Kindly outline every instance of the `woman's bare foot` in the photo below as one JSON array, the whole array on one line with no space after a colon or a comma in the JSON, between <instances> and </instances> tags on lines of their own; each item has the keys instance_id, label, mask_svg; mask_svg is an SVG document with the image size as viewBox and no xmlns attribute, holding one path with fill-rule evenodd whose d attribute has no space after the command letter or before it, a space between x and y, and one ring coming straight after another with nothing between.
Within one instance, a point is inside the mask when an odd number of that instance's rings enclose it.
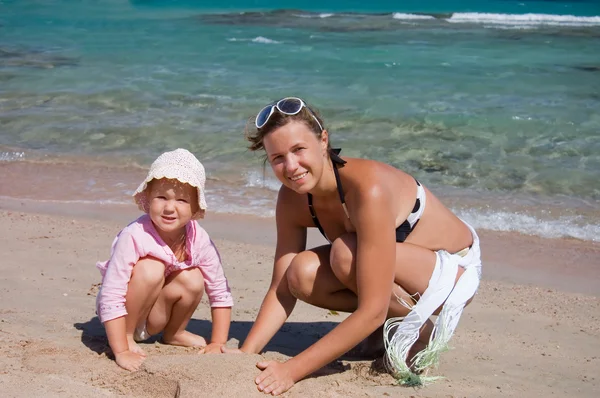
<instances>
[{"instance_id":1,"label":"woman's bare foot","mask_svg":"<svg viewBox=\"0 0 600 398\"><path fill-rule=\"evenodd\" d=\"M207 344L205 339L200 336L184 330L184 331L175 334L172 338L168 339L163 338L163 343L166 344L179 346L190 347L205 347Z\"/></svg>"},{"instance_id":2,"label":"woman's bare foot","mask_svg":"<svg viewBox=\"0 0 600 398\"><path fill-rule=\"evenodd\" d=\"M146 354L141 348L135 341L133 337L133 335L127 335L127 339L129 350L130 352L138 354L142 356L142 357L146 357Z\"/></svg>"},{"instance_id":3,"label":"woman's bare foot","mask_svg":"<svg viewBox=\"0 0 600 398\"><path fill-rule=\"evenodd\" d=\"M425 349L429 343L430 338L433 331L434 324L429 318L426 323L421 328L418 340L414 343L409 352L406 359L406 363L409 368L414 372L418 371L415 366L415 358L417 354Z\"/></svg>"},{"instance_id":4,"label":"woman's bare foot","mask_svg":"<svg viewBox=\"0 0 600 398\"><path fill-rule=\"evenodd\" d=\"M415 367L415 359L416 355L427 347L427 344L419 340L417 340L410 349L406 359L406 364L413 372L417 373L417 369Z\"/></svg>"}]
</instances>

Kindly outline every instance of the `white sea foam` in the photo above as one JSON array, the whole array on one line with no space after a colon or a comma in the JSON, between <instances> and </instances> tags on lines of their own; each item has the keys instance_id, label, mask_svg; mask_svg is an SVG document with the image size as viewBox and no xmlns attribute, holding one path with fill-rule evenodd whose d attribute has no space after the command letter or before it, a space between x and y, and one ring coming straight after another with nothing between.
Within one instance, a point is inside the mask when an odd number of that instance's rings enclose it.
<instances>
[{"instance_id":1,"label":"white sea foam","mask_svg":"<svg viewBox=\"0 0 600 398\"><path fill-rule=\"evenodd\" d=\"M524 234L538 236L544 238L574 238L583 240L596 242L600 241L600 225L586 223L582 216L562 216L556 219L543 219L529 215L502 211L483 211L469 210L463 211L457 210L456 214L472 225L474 228L478 228L496 231L516 232Z\"/></svg>"},{"instance_id":2,"label":"white sea foam","mask_svg":"<svg viewBox=\"0 0 600 398\"><path fill-rule=\"evenodd\" d=\"M215 205L211 207L211 211L216 213L233 214L248 215L265 218L270 218L275 216L275 211L273 207L266 207L259 201L251 201L246 205L240 205L219 201L215 201Z\"/></svg>"},{"instance_id":3,"label":"white sea foam","mask_svg":"<svg viewBox=\"0 0 600 398\"><path fill-rule=\"evenodd\" d=\"M244 173L245 183L245 187L260 188L264 188L275 192L279 191L281 186L281 182L275 178L271 176L270 170L268 175L263 175L263 173L258 171L252 171Z\"/></svg>"},{"instance_id":4,"label":"white sea foam","mask_svg":"<svg viewBox=\"0 0 600 398\"><path fill-rule=\"evenodd\" d=\"M266 38L266 37L259 36L252 39L238 38L232 37L234 38L228 38L227 41L234 42L250 42L266 44L281 44L282 42Z\"/></svg>"},{"instance_id":5,"label":"white sea foam","mask_svg":"<svg viewBox=\"0 0 600 398\"><path fill-rule=\"evenodd\" d=\"M25 156L24 152L0 152L0 162L10 162L24 159L26 157Z\"/></svg>"},{"instance_id":6,"label":"white sea foam","mask_svg":"<svg viewBox=\"0 0 600 398\"><path fill-rule=\"evenodd\" d=\"M393 13L393 17L394 19L405 20L430 20L435 19L433 16L427 15L412 14L402 13Z\"/></svg>"},{"instance_id":7,"label":"white sea foam","mask_svg":"<svg viewBox=\"0 0 600 398\"><path fill-rule=\"evenodd\" d=\"M600 26L600 16L587 17L583 17L571 15L531 14L506 14L484 13L454 13L447 21L453 23L481 23L518 26L516 25L545 25L568 26Z\"/></svg>"},{"instance_id":8,"label":"white sea foam","mask_svg":"<svg viewBox=\"0 0 600 398\"><path fill-rule=\"evenodd\" d=\"M272 44L280 44L281 42L264 37L260 36L257 37L251 40L255 43Z\"/></svg>"},{"instance_id":9,"label":"white sea foam","mask_svg":"<svg viewBox=\"0 0 600 398\"><path fill-rule=\"evenodd\" d=\"M494 24L490 25L483 25L485 29L486 28L490 29L509 30L529 30L538 29L541 25L522 24L520 25L509 25Z\"/></svg>"},{"instance_id":10,"label":"white sea foam","mask_svg":"<svg viewBox=\"0 0 600 398\"><path fill-rule=\"evenodd\" d=\"M293 16L301 18L328 18L335 15L334 13L321 13L319 14L292 14Z\"/></svg>"}]
</instances>

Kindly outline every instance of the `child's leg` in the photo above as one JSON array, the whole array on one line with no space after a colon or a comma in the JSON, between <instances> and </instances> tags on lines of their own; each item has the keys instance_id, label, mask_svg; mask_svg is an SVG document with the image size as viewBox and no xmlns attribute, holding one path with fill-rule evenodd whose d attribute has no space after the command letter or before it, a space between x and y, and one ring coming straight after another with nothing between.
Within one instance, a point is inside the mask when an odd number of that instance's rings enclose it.
<instances>
[{"instance_id":1,"label":"child's leg","mask_svg":"<svg viewBox=\"0 0 600 398\"><path fill-rule=\"evenodd\" d=\"M137 326L144 323L152 307L156 301L164 284L164 273L165 267L163 263L153 258L144 258L139 260L133 268L132 275L128 287L126 297L126 308L128 313L126 317L126 331L129 348L130 351L145 355L143 351L134 340L133 336Z\"/></svg>"},{"instance_id":2,"label":"child's leg","mask_svg":"<svg viewBox=\"0 0 600 398\"><path fill-rule=\"evenodd\" d=\"M163 342L167 344L186 346L206 346L206 340L202 337L189 332L185 329L193 313L197 307L204 292L204 279L198 267L174 272L168 276L165 285L150 312L147 325L149 333L157 333L163 329Z\"/></svg>"}]
</instances>

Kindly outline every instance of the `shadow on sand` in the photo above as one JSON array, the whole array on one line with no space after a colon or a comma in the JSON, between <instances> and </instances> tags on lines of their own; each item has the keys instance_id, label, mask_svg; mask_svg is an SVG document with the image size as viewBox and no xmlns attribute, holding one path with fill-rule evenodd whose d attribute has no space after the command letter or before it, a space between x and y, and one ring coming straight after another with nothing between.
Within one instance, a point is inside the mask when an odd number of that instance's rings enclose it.
<instances>
[{"instance_id":1,"label":"shadow on sand","mask_svg":"<svg viewBox=\"0 0 600 398\"><path fill-rule=\"evenodd\" d=\"M308 347L326 334L338 324L337 322L287 322L262 351L271 351L280 353L287 356L294 356ZM76 329L82 331L81 340L83 344L91 350L99 354L104 353L111 353L104 328L98 317L93 317L89 321L73 324ZM253 322L243 321L232 321L228 338L237 340L241 345L251 329ZM191 332L202 336L209 340L211 333L211 321L207 320L191 319L186 329ZM161 340L161 334L157 334L141 344L152 344Z\"/></svg>"}]
</instances>

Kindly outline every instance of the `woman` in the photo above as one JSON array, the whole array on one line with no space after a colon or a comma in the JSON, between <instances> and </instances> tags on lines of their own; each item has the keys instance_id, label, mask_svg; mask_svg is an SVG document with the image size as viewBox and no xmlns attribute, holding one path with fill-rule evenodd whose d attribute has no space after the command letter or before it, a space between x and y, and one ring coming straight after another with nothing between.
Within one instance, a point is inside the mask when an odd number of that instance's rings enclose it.
<instances>
[{"instance_id":1,"label":"woman","mask_svg":"<svg viewBox=\"0 0 600 398\"><path fill-rule=\"evenodd\" d=\"M349 312L351 315L309 348L284 363L274 361L260 362L256 365L263 370L256 380L259 390L276 395L286 392L296 382L349 351L387 322L384 334L387 361L393 373L406 382L413 376L405 361L417 372L432 363L451 335L464 306L472 297L478 285L480 273L478 239L474 231L450 211L426 188L411 176L389 165L371 160L339 157L339 150L331 150L328 133L318 115L299 98L285 98L264 108L256 115L255 128L247 133L251 151L264 150L269 164L282 185L278 195L276 210L277 240L272 281L255 322L240 350L249 353L259 353L284 323L298 300L326 309ZM308 227L317 227L331 244L305 250ZM431 339L433 325L428 319L443 308L429 351L423 349Z\"/></svg>"}]
</instances>

